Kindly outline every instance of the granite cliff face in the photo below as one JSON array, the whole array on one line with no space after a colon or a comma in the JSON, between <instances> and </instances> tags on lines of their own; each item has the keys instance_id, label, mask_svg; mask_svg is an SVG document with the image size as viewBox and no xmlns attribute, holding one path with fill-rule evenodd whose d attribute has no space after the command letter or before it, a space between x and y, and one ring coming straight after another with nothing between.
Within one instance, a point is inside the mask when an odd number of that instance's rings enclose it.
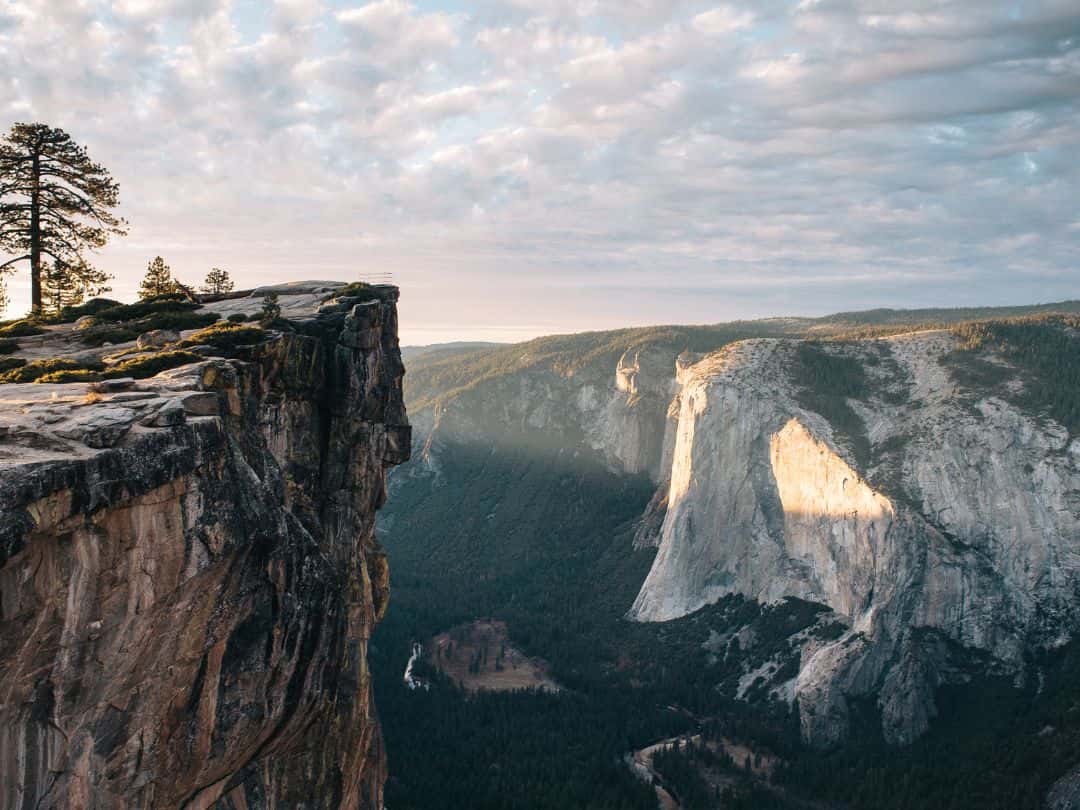
<instances>
[{"instance_id":1,"label":"granite cliff face","mask_svg":"<svg viewBox=\"0 0 1080 810\"><path fill-rule=\"evenodd\" d=\"M343 299L306 310L281 297L293 325L225 358L209 358L136 383L114 381L91 393L86 384L0 386L0 802L2 808L380 808L385 767L366 659L367 639L388 605L388 567L373 533L375 513L385 499L385 470L409 457L410 435L402 399L394 288L378 288L376 296Z\"/></svg>"},{"instance_id":2,"label":"granite cliff face","mask_svg":"<svg viewBox=\"0 0 1080 810\"><path fill-rule=\"evenodd\" d=\"M805 738L824 746L838 742L847 733L851 698L876 698L886 740L907 743L926 730L935 712L934 690L942 683L964 677L964 671L1011 673L1017 678L1037 676L1025 663L1033 652L1065 643L1080 625L1080 443L1051 418L1017 406L1008 393L1021 391L1026 383L1016 368L991 356L994 391L960 384L946 367L958 340L945 330L821 346L814 350L865 375L865 391L857 397L832 397L832 403L858 419L831 421L808 405L795 370L804 346L794 341L744 341L709 356L682 374L677 434L659 552L630 614L640 621L663 621L684 615L733 592L767 603L791 596L828 605L849 629L830 644L806 643L794 683L774 685L798 700Z\"/></svg>"}]
</instances>

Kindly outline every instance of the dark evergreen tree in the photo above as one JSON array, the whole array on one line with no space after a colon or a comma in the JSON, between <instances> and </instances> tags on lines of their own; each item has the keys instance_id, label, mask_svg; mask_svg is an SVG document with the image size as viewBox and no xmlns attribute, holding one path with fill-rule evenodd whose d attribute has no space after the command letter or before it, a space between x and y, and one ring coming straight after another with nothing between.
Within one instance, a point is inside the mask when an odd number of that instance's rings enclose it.
<instances>
[{"instance_id":1,"label":"dark evergreen tree","mask_svg":"<svg viewBox=\"0 0 1080 810\"><path fill-rule=\"evenodd\" d=\"M219 295L232 292L235 286L227 271L220 268L214 267L208 273L201 289L203 293L214 295Z\"/></svg>"},{"instance_id":2,"label":"dark evergreen tree","mask_svg":"<svg viewBox=\"0 0 1080 810\"><path fill-rule=\"evenodd\" d=\"M161 256L156 256L148 265L146 273L140 285L139 292L140 299L149 299L154 297L178 292L179 288L172 276L171 270Z\"/></svg>"},{"instance_id":3,"label":"dark evergreen tree","mask_svg":"<svg viewBox=\"0 0 1080 810\"><path fill-rule=\"evenodd\" d=\"M80 304L88 297L96 296L109 291L108 282L112 276L85 263L70 265L54 260L51 265L43 268L41 280L42 312L48 314L60 314L63 309Z\"/></svg>"},{"instance_id":4,"label":"dark evergreen tree","mask_svg":"<svg viewBox=\"0 0 1080 810\"><path fill-rule=\"evenodd\" d=\"M29 261L31 280L31 303L33 311L40 311L43 303L42 276L47 258L71 268L84 265L83 252L102 247L111 236L124 234L126 223L111 212L118 203L118 185L104 167L91 161L84 147L76 144L64 130L37 123L17 123L0 142L0 251L16 255L0 264L0 272L24 261Z\"/></svg>"},{"instance_id":5,"label":"dark evergreen tree","mask_svg":"<svg viewBox=\"0 0 1080 810\"><path fill-rule=\"evenodd\" d=\"M264 325L270 325L280 317L281 313L281 309L276 292L270 292L264 297L262 307L260 313L260 322Z\"/></svg>"}]
</instances>

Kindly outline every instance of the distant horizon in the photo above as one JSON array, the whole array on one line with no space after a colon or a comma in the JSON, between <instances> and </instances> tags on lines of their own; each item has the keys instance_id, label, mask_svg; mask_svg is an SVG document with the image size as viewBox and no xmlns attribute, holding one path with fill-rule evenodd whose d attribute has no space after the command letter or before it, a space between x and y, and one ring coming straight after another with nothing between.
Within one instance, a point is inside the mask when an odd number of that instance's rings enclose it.
<instances>
[{"instance_id":1,"label":"distant horizon","mask_svg":"<svg viewBox=\"0 0 1080 810\"><path fill-rule=\"evenodd\" d=\"M858 314L882 310L898 312L915 312L925 310L945 310L1033 308L1050 307L1080 303L1080 298L1067 298L1058 300L1039 301L1030 303L942 305L904 307L888 306L872 306L850 310L836 310L815 314L783 314L746 318L736 318L697 322L671 321L638 323L607 327L597 329L587 328L531 334L526 326L523 330L526 337L510 340L499 340L481 337L450 337L445 340L437 340L421 343L403 337L400 342L403 349L423 349L457 343L465 344L484 343L507 346L540 338L594 332L686 326L706 327L741 321L756 321L780 319L812 320L847 314ZM430 330L403 327L400 334L416 334ZM478 334L487 332L479 329Z\"/></svg>"},{"instance_id":2,"label":"distant horizon","mask_svg":"<svg viewBox=\"0 0 1080 810\"><path fill-rule=\"evenodd\" d=\"M547 331L540 325L503 325L481 326L445 325L412 325L409 316L409 292L396 281L391 281L402 291L399 306L399 327L400 343L403 348L422 348L453 343L475 343L482 342L511 345L543 337L642 328L652 328L668 326L708 326L739 321L757 321L771 319L816 319L847 313L859 313L877 310L901 311L1045 307L1080 302L1080 297L1024 302L990 303L977 301L970 303L935 303L907 306L883 303L844 309L827 309L818 312L796 311L745 316L720 317L709 320L644 320L598 326L583 325L579 328L555 328ZM137 300L137 288L134 286L121 295L116 289L100 296L127 302ZM27 312L16 313L9 310L3 319L12 319ZM310 278L296 278L272 282L303 281L315 280ZM237 289L254 289L261 285L237 285ZM178 274L181 280L189 284L195 280ZM324 280L348 282L355 279L328 279Z\"/></svg>"}]
</instances>

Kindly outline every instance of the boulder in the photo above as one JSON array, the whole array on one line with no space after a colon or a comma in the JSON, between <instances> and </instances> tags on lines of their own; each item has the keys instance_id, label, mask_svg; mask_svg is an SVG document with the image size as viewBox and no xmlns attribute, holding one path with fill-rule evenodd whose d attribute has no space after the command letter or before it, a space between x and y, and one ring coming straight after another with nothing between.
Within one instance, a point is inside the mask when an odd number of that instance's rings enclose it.
<instances>
[{"instance_id":1,"label":"boulder","mask_svg":"<svg viewBox=\"0 0 1080 810\"><path fill-rule=\"evenodd\" d=\"M134 422L136 415L131 409L123 407L100 407L85 410L74 417L69 425L56 429L55 433L62 437L82 442L90 447L98 449L112 447L126 435Z\"/></svg>"},{"instance_id":2,"label":"boulder","mask_svg":"<svg viewBox=\"0 0 1080 810\"><path fill-rule=\"evenodd\" d=\"M135 379L127 376L122 378L115 378L92 383L89 386L89 390L98 393L109 393L127 390L133 387L135 383Z\"/></svg>"},{"instance_id":3,"label":"boulder","mask_svg":"<svg viewBox=\"0 0 1080 810\"><path fill-rule=\"evenodd\" d=\"M150 427L169 427L182 424L186 421L186 414L184 406L180 400L173 399L167 401L158 409L141 420L142 425Z\"/></svg>"},{"instance_id":4,"label":"boulder","mask_svg":"<svg viewBox=\"0 0 1080 810\"><path fill-rule=\"evenodd\" d=\"M195 416L215 416L219 414L220 410L219 395L214 392L196 392L184 396L180 401L186 413Z\"/></svg>"},{"instance_id":5,"label":"boulder","mask_svg":"<svg viewBox=\"0 0 1080 810\"><path fill-rule=\"evenodd\" d=\"M86 351L66 356L68 358L76 362L81 366L89 368L100 368L102 360L98 351Z\"/></svg>"},{"instance_id":6,"label":"boulder","mask_svg":"<svg viewBox=\"0 0 1080 810\"><path fill-rule=\"evenodd\" d=\"M141 334L136 341L137 348L142 349L158 349L180 340L180 334L177 330L163 329L157 329Z\"/></svg>"}]
</instances>

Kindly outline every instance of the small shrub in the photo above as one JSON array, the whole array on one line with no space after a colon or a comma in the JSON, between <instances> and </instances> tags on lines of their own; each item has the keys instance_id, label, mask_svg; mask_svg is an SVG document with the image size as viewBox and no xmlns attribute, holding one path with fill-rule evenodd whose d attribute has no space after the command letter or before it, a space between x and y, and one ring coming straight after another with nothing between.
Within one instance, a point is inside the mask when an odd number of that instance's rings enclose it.
<instances>
[{"instance_id":1,"label":"small shrub","mask_svg":"<svg viewBox=\"0 0 1080 810\"><path fill-rule=\"evenodd\" d=\"M28 382L55 383L83 382L122 377L141 379L153 376L163 371L203 360L202 356L186 351L168 351L132 359L107 367L100 363L83 363L67 358L55 358L30 362L15 358L5 359L0 365L0 383L24 383Z\"/></svg>"},{"instance_id":2,"label":"small shrub","mask_svg":"<svg viewBox=\"0 0 1080 810\"><path fill-rule=\"evenodd\" d=\"M63 314L73 316L73 319L89 315L95 315L105 310L114 308L118 306L123 306L122 302L111 299L98 297L99 298L93 298L79 305L64 309Z\"/></svg>"},{"instance_id":3,"label":"small shrub","mask_svg":"<svg viewBox=\"0 0 1080 810\"><path fill-rule=\"evenodd\" d=\"M163 371L204 360L200 355L186 351L168 351L126 361L115 365L107 369L102 376L106 378L131 377L141 379L153 376Z\"/></svg>"},{"instance_id":4,"label":"small shrub","mask_svg":"<svg viewBox=\"0 0 1080 810\"><path fill-rule=\"evenodd\" d=\"M201 329L217 322L218 317L215 313L205 312L184 312L163 312L157 313L132 325L133 327L137 327L140 333L161 329L178 330Z\"/></svg>"},{"instance_id":5,"label":"small shrub","mask_svg":"<svg viewBox=\"0 0 1080 810\"><path fill-rule=\"evenodd\" d=\"M332 297L346 297L366 295L375 293L371 285L361 281L349 283L349 284L333 293Z\"/></svg>"},{"instance_id":6,"label":"small shrub","mask_svg":"<svg viewBox=\"0 0 1080 810\"><path fill-rule=\"evenodd\" d=\"M373 285L366 282L359 281L350 283L343 287L336 290L323 300L329 300L342 297L353 297L366 296L377 299L382 299L387 295L385 287Z\"/></svg>"},{"instance_id":7,"label":"small shrub","mask_svg":"<svg viewBox=\"0 0 1080 810\"><path fill-rule=\"evenodd\" d=\"M106 323L120 323L138 320L154 314L169 312L175 313L193 310L198 308L198 304L188 301L181 295L170 294L131 304L123 304L102 310L94 314L95 321Z\"/></svg>"},{"instance_id":8,"label":"small shrub","mask_svg":"<svg viewBox=\"0 0 1080 810\"><path fill-rule=\"evenodd\" d=\"M0 372L6 372L16 368L20 368L25 365L27 361L21 358L13 358L5 357L0 359Z\"/></svg>"},{"instance_id":9,"label":"small shrub","mask_svg":"<svg viewBox=\"0 0 1080 810\"><path fill-rule=\"evenodd\" d=\"M204 328L217 321L216 314L188 311L159 311L141 319L112 328L101 329L95 328L79 336L86 345L100 347L106 343L117 344L136 340L140 334L159 329L183 330Z\"/></svg>"},{"instance_id":10,"label":"small shrub","mask_svg":"<svg viewBox=\"0 0 1080 810\"><path fill-rule=\"evenodd\" d=\"M228 315L227 320L234 323L242 323L248 320L249 318L248 314L238 312Z\"/></svg>"},{"instance_id":11,"label":"small shrub","mask_svg":"<svg viewBox=\"0 0 1080 810\"><path fill-rule=\"evenodd\" d=\"M190 296L180 289L174 289L173 291L156 295L141 299L138 303L171 302L188 303L192 303Z\"/></svg>"},{"instance_id":12,"label":"small shrub","mask_svg":"<svg viewBox=\"0 0 1080 810\"><path fill-rule=\"evenodd\" d=\"M103 375L101 372L83 368L85 369L70 369L51 372L38 377L34 382L38 384L63 383L86 382L91 382L103 379Z\"/></svg>"},{"instance_id":13,"label":"small shrub","mask_svg":"<svg viewBox=\"0 0 1080 810\"><path fill-rule=\"evenodd\" d=\"M93 316L105 310L123 306L121 302L101 297L91 299L81 304L63 308L60 313L47 316L40 319L43 323L56 324L73 322L84 316Z\"/></svg>"},{"instance_id":14,"label":"small shrub","mask_svg":"<svg viewBox=\"0 0 1080 810\"><path fill-rule=\"evenodd\" d=\"M16 340L6 339L0 339L0 355L13 354L18 348L18 343Z\"/></svg>"},{"instance_id":15,"label":"small shrub","mask_svg":"<svg viewBox=\"0 0 1080 810\"><path fill-rule=\"evenodd\" d=\"M45 330L29 319L22 319L0 327L0 337L25 337L43 334Z\"/></svg>"},{"instance_id":16,"label":"small shrub","mask_svg":"<svg viewBox=\"0 0 1080 810\"><path fill-rule=\"evenodd\" d=\"M114 345L136 340L141 332L125 327L117 327L104 329L95 329L80 336L80 340L85 344L92 347L100 347L107 343Z\"/></svg>"},{"instance_id":17,"label":"small shrub","mask_svg":"<svg viewBox=\"0 0 1080 810\"><path fill-rule=\"evenodd\" d=\"M219 348L233 349L241 345L247 345L260 342L265 338L265 332L262 327L251 325L241 325L228 321L224 321L198 331L180 343L181 348L199 345L211 345Z\"/></svg>"},{"instance_id":18,"label":"small shrub","mask_svg":"<svg viewBox=\"0 0 1080 810\"><path fill-rule=\"evenodd\" d=\"M0 382L7 383L19 383L34 382L39 378L54 372L77 370L99 371L103 366L90 366L68 358L51 358L47 359L29 362L19 367L8 371L0 375Z\"/></svg>"}]
</instances>

